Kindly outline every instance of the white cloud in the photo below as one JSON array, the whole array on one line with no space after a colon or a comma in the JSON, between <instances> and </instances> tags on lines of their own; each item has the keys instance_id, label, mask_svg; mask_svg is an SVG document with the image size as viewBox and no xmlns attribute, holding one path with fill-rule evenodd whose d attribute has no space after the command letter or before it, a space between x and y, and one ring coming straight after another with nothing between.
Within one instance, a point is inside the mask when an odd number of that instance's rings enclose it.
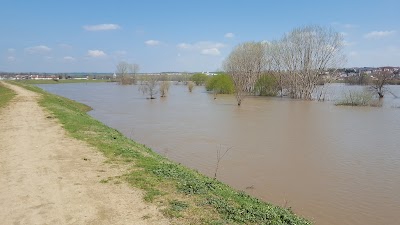
<instances>
[{"instance_id":1,"label":"white cloud","mask_svg":"<svg viewBox=\"0 0 400 225\"><path fill-rule=\"evenodd\" d=\"M107 55L104 51L98 50L88 50L88 56L93 57L103 57Z\"/></svg>"},{"instance_id":2,"label":"white cloud","mask_svg":"<svg viewBox=\"0 0 400 225\"><path fill-rule=\"evenodd\" d=\"M383 38L394 34L395 33L397 32L393 30L389 31L373 31L364 35L365 38Z\"/></svg>"},{"instance_id":3,"label":"white cloud","mask_svg":"<svg viewBox=\"0 0 400 225\"><path fill-rule=\"evenodd\" d=\"M226 45L222 43L205 41L200 41L202 42L197 42L192 44L188 43L181 43L177 45L178 48L182 50L192 51L196 51L202 54L207 55L219 55L220 53L220 49L225 47Z\"/></svg>"},{"instance_id":4,"label":"white cloud","mask_svg":"<svg viewBox=\"0 0 400 225\"><path fill-rule=\"evenodd\" d=\"M201 54L206 55L220 55L220 53L219 49L215 48L208 48L210 49L205 49L201 50Z\"/></svg>"},{"instance_id":5,"label":"white cloud","mask_svg":"<svg viewBox=\"0 0 400 225\"><path fill-rule=\"evenodd\" d=\"M37 46L36 46L25 48L25 51L30 54L39 54L46 53L51 51L51 48L48 47L44 45L39 45Z\"/></svg>"},{"instance_id":6,"label":"white cloud","mask_svg":"<svg viewBox=\"0 0 400 225\"><path fill-rule=\"evenodd\" d=\"M89 25L83 26L83 30L84 29L88 31L97 31L114 30L122 28L119 25L115 24L99 24L97 25Z\"/></svg>"},{"instance_id":7,"label":"white cloud","mask_svg":"<svg viewBox=\"0 0 400 225\"><path fill-rule=\"evenodd\" d=\"M181 43L177 45L178 48L183 49L189 49L193 46L192 45L185 43Z\"/></svg>"},{"instance_id":8,"label":"white cloud","mask_svg":"<svg viewBox=\"0 0 400 225\"><path fill-rule=\"evenodd\" d=\"M156 40L149 40L145 41L145 44L149 46L156 46L160 44L160 41Z\"/></svg>"},{"instance_id":9,"label":"white cloud","mask_svg":"<svg viewBox=\"0 0 400 225\"><path fill-rule=\"evenodd\" d=\"M71 62L77 60L73 57L69 56L65 56L64 58L63 56L63 60L69 62Z\"/></svg>"},{"instance_id":10,"label":"white cloud","mask_svg":"<svg viewBox=\"0 0 400 225\"><path fill-rule=\"evenodd\" d=\"M355 24L346 23L334 22L331 23L332 26L336 26L341 27L347 29L357 28L359 26Z\"/></svg>"},{"instance_id":11,"label":"white cloud","mask_svg":"<svg viewBox=\"0 0 400 225\"><path fill-rule=\"evenodd\" d=\"M9 53L14 53L16 50L14 48L10 48L6 51Z\"/></svg>"},{"instance_id":12,"label":"white cloud","mask_svg":"<svg viewBox=\"0 0 400 225\"><path fill-rule=\"evenodd\" d=\"M11 62L16 60L16 58L12 56L8 56L7 59L8 61L12 61Z\"/></svg>"},{"instance_id":13,"label":"white cloud","mask_svg":"<svg viewBox=\"0 0 400 225\"><path fill-rule=\"evenodd\" d=\"M227 33L223 36L226 38L233 38L235 35L232 33Z\"/></svg>"}]
</instances>

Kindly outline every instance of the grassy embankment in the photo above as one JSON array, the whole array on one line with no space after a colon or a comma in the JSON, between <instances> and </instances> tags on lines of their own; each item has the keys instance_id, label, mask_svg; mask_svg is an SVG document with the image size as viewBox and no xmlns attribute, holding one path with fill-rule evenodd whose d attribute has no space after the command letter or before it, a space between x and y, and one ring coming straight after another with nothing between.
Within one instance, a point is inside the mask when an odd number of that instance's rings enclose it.
<instances>
[{"instance_id":1,"label":"grassy embankment","mask_svg":"<svg viewBox=\"0 0 400 225\"><path fill-rule=\"evenodd\" d=\"M0 108L2 108L6 106L11 99L15 96L15 92L10 89L6 87L0 83Z\"/></svg>"},{"instance_id":2,"label":"grassy embankment","mask_svg":"<svg viewBox=\"0 0 400 225\"><path fill-rule=\"evenodd\" d=\"M95 79L90 79L86 80L82 79L74 79L58 80L54 80L50 79L52 80L19 80L15 82L26 84L53 84L72 83L94 83L107 82L111 82L111 80Z\"/></svg>"},{"instance_id":3,"label":"grassy embankment","mask_svg":"<svg viewBox=\"0 0 400 225\"><path fill-rule=\"evenodd\" d=\"M178 224L294 224L299 225L312 223L293 214L290 210L272 205L261 201L242 192L237 191L222 183L171 161L155 153L145 146L129 139L116 130L108 127L85 113L91 109L87 106L62 97L50 94L34 86L16 83L28 89L42 94L40 104L54 114L69 134L75 138L85 141L100 150L108 158L108 162L129 165L129 170L123 175L99 181L105 183L118 183L124 180L133 186L141 189L145 192L144 200L159 205L164 214Z\"/></svg>"}]
</instances>

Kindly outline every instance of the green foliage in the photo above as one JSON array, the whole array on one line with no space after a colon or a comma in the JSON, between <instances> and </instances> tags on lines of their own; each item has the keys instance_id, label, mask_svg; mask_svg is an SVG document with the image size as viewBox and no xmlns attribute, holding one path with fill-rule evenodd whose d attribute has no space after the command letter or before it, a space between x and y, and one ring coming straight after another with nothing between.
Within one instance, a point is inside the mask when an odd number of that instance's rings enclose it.
<instances>
[{"instance_id":1,"label":"green foliage","mask_svg":"<svg viewBox=\"0 0 400 225\"><path fill-rule=\"evenodd\" d=\"M214 207L220 214L224 216L223 219L232 222L242 224L312 224L307 221L298 217L294 217L290 210L278 207L261 201L242 192L238 192L217 180L203 176L180 165L169 163L163 163L153 168L152 172L157 175L165 179L177 180L177 189L181 192L187 195L194 195L201 196L204 200L203 204Z\"/></svg>"},{"instance_id":2,"label":"green foliage","mask_svg":"<svg viewBox=\"0 0 400 225\"><path fill-rule=\"evenodd\" d=\"M1 83L0 84L0 108L1 108L7 105L15 95L15 92L10 89L6 87Z\"/></svg>"},{"instance_id":3,"label":"green foliage","mask_svg":"<svg viewBox=\"0 0 400 225\"><path fill-rule=\"evenodd\" d=\"M200 220L205 224L294 224L299 225L312 224L306 220L295 215L288 210L261 201L242 192L237 191L227 185L167 159L155 153L150 149L129 139L115 129L110 128L91 117L86 113L90 108L84 105L68 99L47 93L37 87L19 84L26 88L42 94L40 103L56 117L71 136L84 141L100 150L113 163L126 163L130 168L122 177L131 185L144 190L145 194L144 199L150 202L155 202L165 208L165 214L174 218L185 221L185 224L198 224ZM181 199L185 198L184 202L170 199Z\"/></svg>"},{"instance_id":4,"label":"green foliage","mask_svg":"<svg viewBox=\"0 0 400 225\"><path fill-rule=\"evenodd\" d=\"M213 76L209 79L208 80L206 84L206 90L209 91L213 91L217 94L233 94L235 89L234 86L234 84L231 78L231 77L226 74L220 74Z\"/></svg>"},{"instance_id":5,"label":"green foliage","mask_svg":"<svg viewBox=\"0 0 400 225\"><path fill-rule=\"evenodd\" d=\"M204 85L206 82L208 78L209 77L205 74L201 73L197 73L191 76L191 81L193 81L196 85L200 86L198 85Z\"/></svg>"},{"instance_id":6,"label":"green foliage","mask_svg":"<svg viewBox=\"0 0 400 225\"><path fill-rule=\"evenodd\" d=\"M254 91L256 95L263 96L275 96L278 94L279 88L278 83L275 77L271 75L267 74L264 74L257 80L255 85L254 87Z\"/></svg>"}]
</instances>

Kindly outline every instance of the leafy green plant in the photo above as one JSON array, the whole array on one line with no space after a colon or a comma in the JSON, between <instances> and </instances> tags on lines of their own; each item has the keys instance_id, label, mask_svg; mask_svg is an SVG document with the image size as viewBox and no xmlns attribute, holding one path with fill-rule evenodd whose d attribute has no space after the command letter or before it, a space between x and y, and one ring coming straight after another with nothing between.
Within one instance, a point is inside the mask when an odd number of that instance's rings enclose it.
<instances>
[{"instance_id":1,"label":"leafy green plant","mask_svg":"<svg viewBox=\"0 0 400 225\"><path fill-rule=\"evenodd\" d=\"M201 73L197 73L191 76L191 81L193 81L197 86L204 85L206 82L208 78L209 77L205 74Z\"/></svg>"},{"instance_id":2,"label":"leafy green plant","mask_svg":"<svg viewBox=\"0 0 400 225\"><path fill-rule=\"evenodd\" d=\"M235 89L234 86L233 82L231 78L231 77L226 74L221 73L211 77L207 82L206 85L206 90L208 91L212 91L216 94L233 94Z\"/></svg>"},{"instance_id":3,"label":"leafy green plant","mask_svg":"<svg viewBox=\"0 0 400 225\"><path fill-rule=\"evenodd\" d=\"M257 80L254 87L254 91L256 95L263 96L275 96L278 94L279 90L279 88L277 80L274 76L268 74L264 74Z\"/></svg>"}]
</instances>

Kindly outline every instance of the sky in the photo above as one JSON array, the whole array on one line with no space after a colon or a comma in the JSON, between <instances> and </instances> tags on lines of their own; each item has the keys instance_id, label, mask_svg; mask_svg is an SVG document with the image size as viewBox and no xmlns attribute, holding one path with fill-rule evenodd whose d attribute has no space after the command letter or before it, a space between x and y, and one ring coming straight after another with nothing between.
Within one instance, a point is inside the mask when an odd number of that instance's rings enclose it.
<instances>
[{"instance_id":1,"label":"sky","mask_svg":"<svg viewBox=\"0 0 400 225\"><path fill-rule=\"evenodd\" d=\"M344 36L345 46L343 51L348 61L342 67L387 66L400 66L400 1L396 0L365 1L353 0L318 1L304 0L283 0L277 1L259 0L160 0L111 1L99 0L56 0L25 1L19 0L0 0L0 72L114 72L119 61L140 64L140 73L175 71L188 72L217 71L222 70L222 63L236 45L249 41L270 41L277 40L295 28L310 25L317 25L332 28Z\"/></svg>"}]
</instances>

